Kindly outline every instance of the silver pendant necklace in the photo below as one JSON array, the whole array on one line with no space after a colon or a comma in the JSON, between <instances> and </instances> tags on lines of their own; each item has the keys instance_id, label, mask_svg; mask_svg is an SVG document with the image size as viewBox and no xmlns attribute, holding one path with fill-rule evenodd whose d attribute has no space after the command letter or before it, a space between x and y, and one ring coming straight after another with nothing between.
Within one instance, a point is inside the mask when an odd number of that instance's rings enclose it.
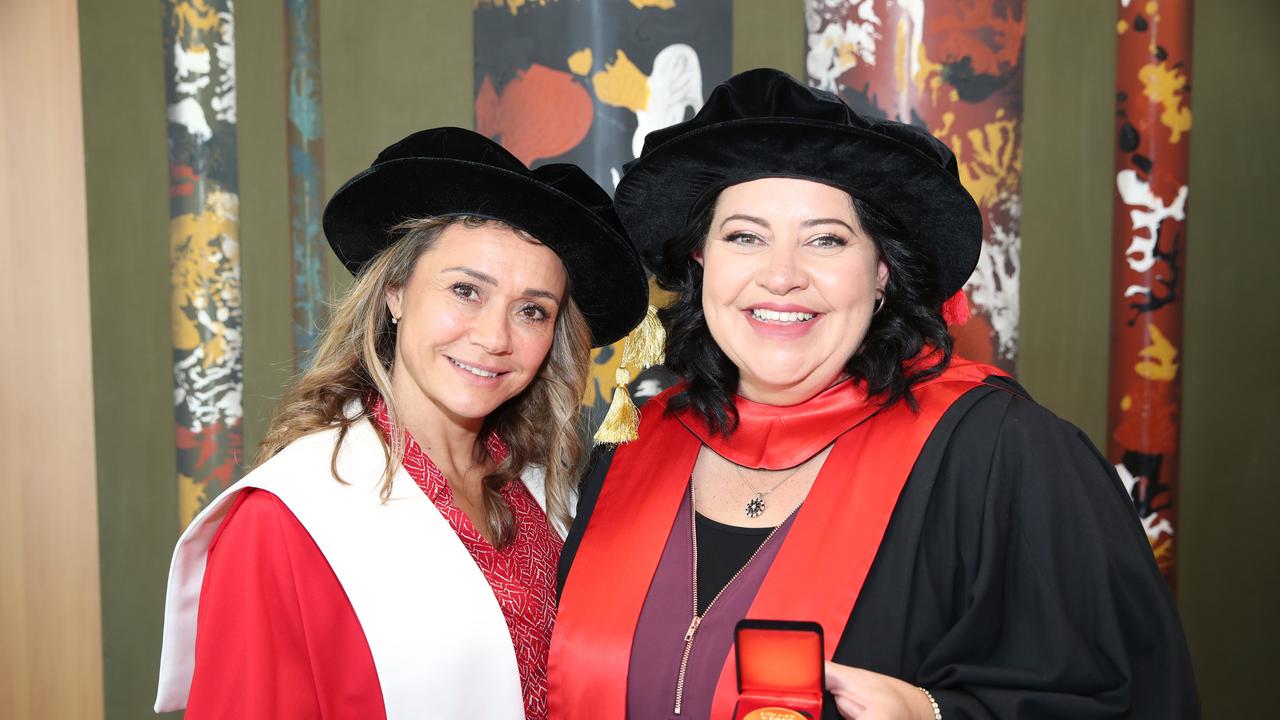
<instances>
[{"instance_id":1,"label":"silver pendant necklace","mask_svg":"<svg viewBox=\"0 0 1280 720\"><path fill-rule=\"evenodd\" d=\"M762 515L766 508L765 497L796 476L805 463L800 464L793 469L780 481L771 488L761 491L749 482L743 474L738 466L734 466L737 477L754 495L745 505L744 512L748 518L756 518Z\"/></svg>"}]
</instances>

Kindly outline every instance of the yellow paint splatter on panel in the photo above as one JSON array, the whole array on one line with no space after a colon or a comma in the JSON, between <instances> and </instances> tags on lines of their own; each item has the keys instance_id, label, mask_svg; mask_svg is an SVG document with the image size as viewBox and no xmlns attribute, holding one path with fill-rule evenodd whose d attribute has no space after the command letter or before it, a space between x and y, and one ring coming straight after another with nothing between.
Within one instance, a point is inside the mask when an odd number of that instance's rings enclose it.
<instances>
[{"instance_id":1,"label":"yellow paint splatter on panel","mask_svg":"<svg viewBox=\"0 0 1280 720\"><path fill-rule=\"evenodd\" d=\"M942 72L942 65L928 60L925 43L920 43L916 48L918 68L913 78L918 92L923 95L927 83L930 95L930 102L935 105L937 101L937 92L943 84Z\"/></svg>"},{"instance_id":2,"label":"yellow paint splatter on panel","mask_svg":"<svg viewBox=\"0 0 1280 720\"><path fill-rule=\"evenodd\" d=\"M212 192L207 199L205 210L198 215L182 214L171 219L171 253L172 331L175 350L190 352L199 347L203 350L202 365L207 368L221 361L230 350L224 324L240 303L238 223L238 196L225 192Z\"/></svg>"},{"instance_id":3,"label":"yellow paint splatter on panel","mask_svg":"<svg viewBox=\"0 0 1280 720\"><path fill-rule=\"evenodd\" d=\"M662 309L674 302L677 296L674 292L662 289L657 283L656 278L650 277L648 284L649 303L658 309Z\"/></svg>"},{"instance_id":4,"label":"yellow paint splatter on panel","mask_svg":"<svg viewBox=\"0 0 1280 720\"><path fill-rule=\"evenodd\" d=\"M1145 347L1138 353L1138 357L1142 359L1134 367L1136 373L1140 376L1152 381L1165 382L1170 382L1176 377L1179 366L1176 360L1178 351L1155 324L1148 325L1151 344Z\"/></svg>"},{"instance_id":5,"label":"yellow paint splatter on panel","mask_svg":"<svg viewBox=\"0 0 1280 720\"><path fill-rule=\"evenodd\" d=\"M206 47L202 39L202 35L211 33L217 28L220 21L219 15L203 0L187 0L174 3L173 20L176 26L176 37L186 51L204 51Z\"/></svg>"},{"instance_id":6,"label":"yellow paint splatter on panel","mask_svg":"<svg viewBox=\"0 0 1280 720\"><path fill-rule=\"evenodd\" d=\"M179 507L180 519L183 526L190 523L206 502L206 484L195 481L192 477L179 473L178 478Z\"/></svg>"},{"instance_id":7,"label":"yellow paint splatter on panel","mask_svg":"<svg viewBox=\"0 0 1280 720\"><path fill-rule=\"evenodd\" d=\"M1174 542L1173 538L1166 535L1157 540L1149 540L1154 555L1158 566L1162 572L1167 572L1173 568L1175 560L1174 553Z\"/></svg>"},{"instance_id":8,"label":"yellow paint splatter on panel","mask_svg":"<svg viewBox=\"0 0 1280 720\"><path fill-rule=\"evenodd\" d=\"M1021 147L1017 140L1017 122L1012 119L991 121L982 127L969 130L964 137L967 142L960 143L958 136L953 136L953 149L957 155L961 181L981 207L991 206L999 198L1016 190L1022 167Z\"/></svg>"},{"instance_id":9,"label":"yellow paint splatter on panel","mask_svg":"<svg viewBox=\"0 0 1280 720\"><path fill-rule=\"evenodd\" d=\"M473 7L477 8L487 6L508 8L512 15L516 15L530 0L475 0ZM549 0L536 0L537 6L546 6Z\"/></svg>"},{"instance_id":10,"label":"yellow paint splatter on panel","mask_svg":"<svg viewBox=\"0 0 1280 720\"><path fill-rule=\"evenodd\" d=\"M1126 412L1130 410L1133 404L1132 397L1127 394L1122 397L1120 403L1120 407L1123 412Z\"/></svg>"},{"instance_id":11,"label":"yellow paint splatter on panel","mask_svg":"<svg viewBox=\"0 0 1280 720\"><path fill-rule=\"evenodd\" d=\"M1127 21L1123 19L1117 20L1117 34L1122 35L1129 29L1129 25Z\"/></svg>"},{"instance_id":12,"label":"yellow paint splatter on panel","mask_svg":"<svg viewBox=\"0 0 1280 720\"><path fill-rule=\"evenodd\" d=\"M1179 69L1169 67L1163 62L1158 64L1152 63L1142 67L1139 71L1139 80L1143 83L1145 97L1164 106L1160 121L1171 130L1170 143L1179 143L1183 133L1189 131L1192 121L1191 110L1185 103L1184 91L1187 84L1186 75Z\"/></svg>"},{"instance_id":13,"label":"yellow paint splatter on panel","mask_svg":"<svg viewBox=\"0 0 1280 720\"><path fill-rule=\"evenodd\" d=\"M837 49L837 61L840 67L853 67L859 64L859 57L855 46L851 43L841 43Z\"/></svg>"},{"instance_id":14,"label":"yellow paint splatter on panel","mask_svg":"<svg viewBox=\"0 0 1280 720\"><path fill-rule=\"evenodd\" d=\"M649 91L648 77L633 64L622 49L618 49L614 62L605 64L605 70L595 73L592 77L592 84L597 98L602 102L609 105L626 108L634 112L644 110L648 107Z\"/></svg>"},{"instance_id":15,"label":"yellow paint splatter on panel","mask_svg":"<svg viewBox=\"0 0 1280 720\"><path fill-rule=\"evenodd\" d=\"M638 9L651 8L655 8L663 10L670 10L674 8L676 4L676 0L630 0L631 4Z\"/></svg>"},{"instance_id":16,"label":"yellow paint splatter on panel","mask_svg":"<svg viewBox=\"0 0 1280 720\"><path fill-rule=\"evenodd\" d=\"M933 135L940 137L944 137L949 134L956 118L956 114L951 111L947 111L942 114L943 125L934 131Z\"/></svg>"},{"instance_id":17,"label":"yellow paint splatter on panel","mask_svg":"<svg viewBox=\"0 0 1280 720\"><path fill-rule=\"evenodd\" d=\"M1155 0L1151 0L1145 4L1145 8L1144 8L1147 15L1151 16L1155 15L1158 11L1158 4Z\"/></svg>"},{"instance_id":18,"label":"yellow paint splatter on panel","mask_svg":"<svg viewBox=\"0 0 1280 720\"><path fill-rule=\"evenodd\" d=\"M567 64L571 72L581 76L585 76L589 73L593 63L593 56L591 48L588 47L571 54L567 60Z\"/></svg>"}]
</instances>

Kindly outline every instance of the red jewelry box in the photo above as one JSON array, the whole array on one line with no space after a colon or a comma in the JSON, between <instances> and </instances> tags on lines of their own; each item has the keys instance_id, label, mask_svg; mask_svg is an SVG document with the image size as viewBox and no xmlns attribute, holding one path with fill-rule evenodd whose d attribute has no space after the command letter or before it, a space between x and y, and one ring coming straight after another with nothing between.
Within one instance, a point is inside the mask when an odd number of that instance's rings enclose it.
<instances>
[{"instance_id":1,"label":"red jewelry box","mask_svg":"<svg viewBox=\"0 0 1280 720\"><path fill-rule=\"evenodd\" d=\"M736 661L739 696L733 720L796 720L803 717L816 720L821 717L824 689L823 634L820 624L810 622L743 619L735 628Z\"/></svg>"}]
</instances>

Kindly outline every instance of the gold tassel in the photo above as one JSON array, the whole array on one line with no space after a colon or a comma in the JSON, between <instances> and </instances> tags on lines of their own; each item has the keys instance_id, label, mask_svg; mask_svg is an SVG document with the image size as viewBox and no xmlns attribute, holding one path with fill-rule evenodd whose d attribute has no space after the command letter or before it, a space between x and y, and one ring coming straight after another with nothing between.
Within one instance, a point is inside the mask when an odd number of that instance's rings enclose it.
<instances>
[{"instance_id":1,"label":"gold tassel","mask_svg":"<svg viewBox=\"0 0 1280 720\"><path fill-rule=\"evenodd\" d=\"M631 379L629 368L643 369L665 362L666 332L657 316L657 309L650 304L642 322L628 334L623 343L619 367L615 374L615 387L609 409L594 437L596 444L618 444L634 441L638 434L639 412L629 395L627 387Z\"/></svg>"},{"instance_id":2,"label":"gold tassel","mask_svg":"<svg viewBox=\"0 0 1280 720\"><path fill-rule=\"evenodd\" d=\"M639 414L627 391L627 385L630 381L630 374L625 365L615 371L615 387L611 403L606 415L594 436L596 444L618 444L634 441L638 434Z\"/></svg>"},{"instance_id":3,"label":"gold tassel","mask_svg":"<svg viewBox=\"0 0 1280 720\"><path fill-rule=\"evenodd\" d=\"M629 333L623 344L621 362L622 366L643 369L663 363L665 359L666 332L657 316L657 310L653 305L649 305L645 316L641 323Z\"/></svg>"}]
</instances>

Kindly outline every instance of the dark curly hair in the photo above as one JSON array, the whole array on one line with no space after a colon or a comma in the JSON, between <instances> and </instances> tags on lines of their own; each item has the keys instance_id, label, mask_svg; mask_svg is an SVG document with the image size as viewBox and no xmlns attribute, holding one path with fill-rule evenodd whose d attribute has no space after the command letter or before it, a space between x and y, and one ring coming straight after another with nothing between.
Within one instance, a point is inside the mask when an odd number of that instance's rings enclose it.
<instances>
[{"instance_id":1,"label":"dark curly hair","mask_svg":"<svg viewBox=\"0 0 1280 720\"><path fill-rule=\"evenodd\" d=\"M883 406L904 400L914 411L918 407L910 388L939 374L949 365L954 344L942 316L943 291L939 285L937 261L933 254L910 242L892 219L869 204L854 197L853 204L859 222L875 244L889 271L884 307L874 315L862 344L845 365L845 370L856 380L865 382L870 396L879 396ZM670 399L669 413L691 407L703 417L713 431L731 435L739 422L733 400L738 384L738 369L713 340L702 309L703 268L693 257L703 247L709 235L716 199L715 193L693 209L692 218L683 231L665 242L659 286L676 294L676 299L658 314L668 333L666 365L688 382L687 388ZM934 350L922 362L907 364L927 348Z\"/></svg>"}]
</instances>

